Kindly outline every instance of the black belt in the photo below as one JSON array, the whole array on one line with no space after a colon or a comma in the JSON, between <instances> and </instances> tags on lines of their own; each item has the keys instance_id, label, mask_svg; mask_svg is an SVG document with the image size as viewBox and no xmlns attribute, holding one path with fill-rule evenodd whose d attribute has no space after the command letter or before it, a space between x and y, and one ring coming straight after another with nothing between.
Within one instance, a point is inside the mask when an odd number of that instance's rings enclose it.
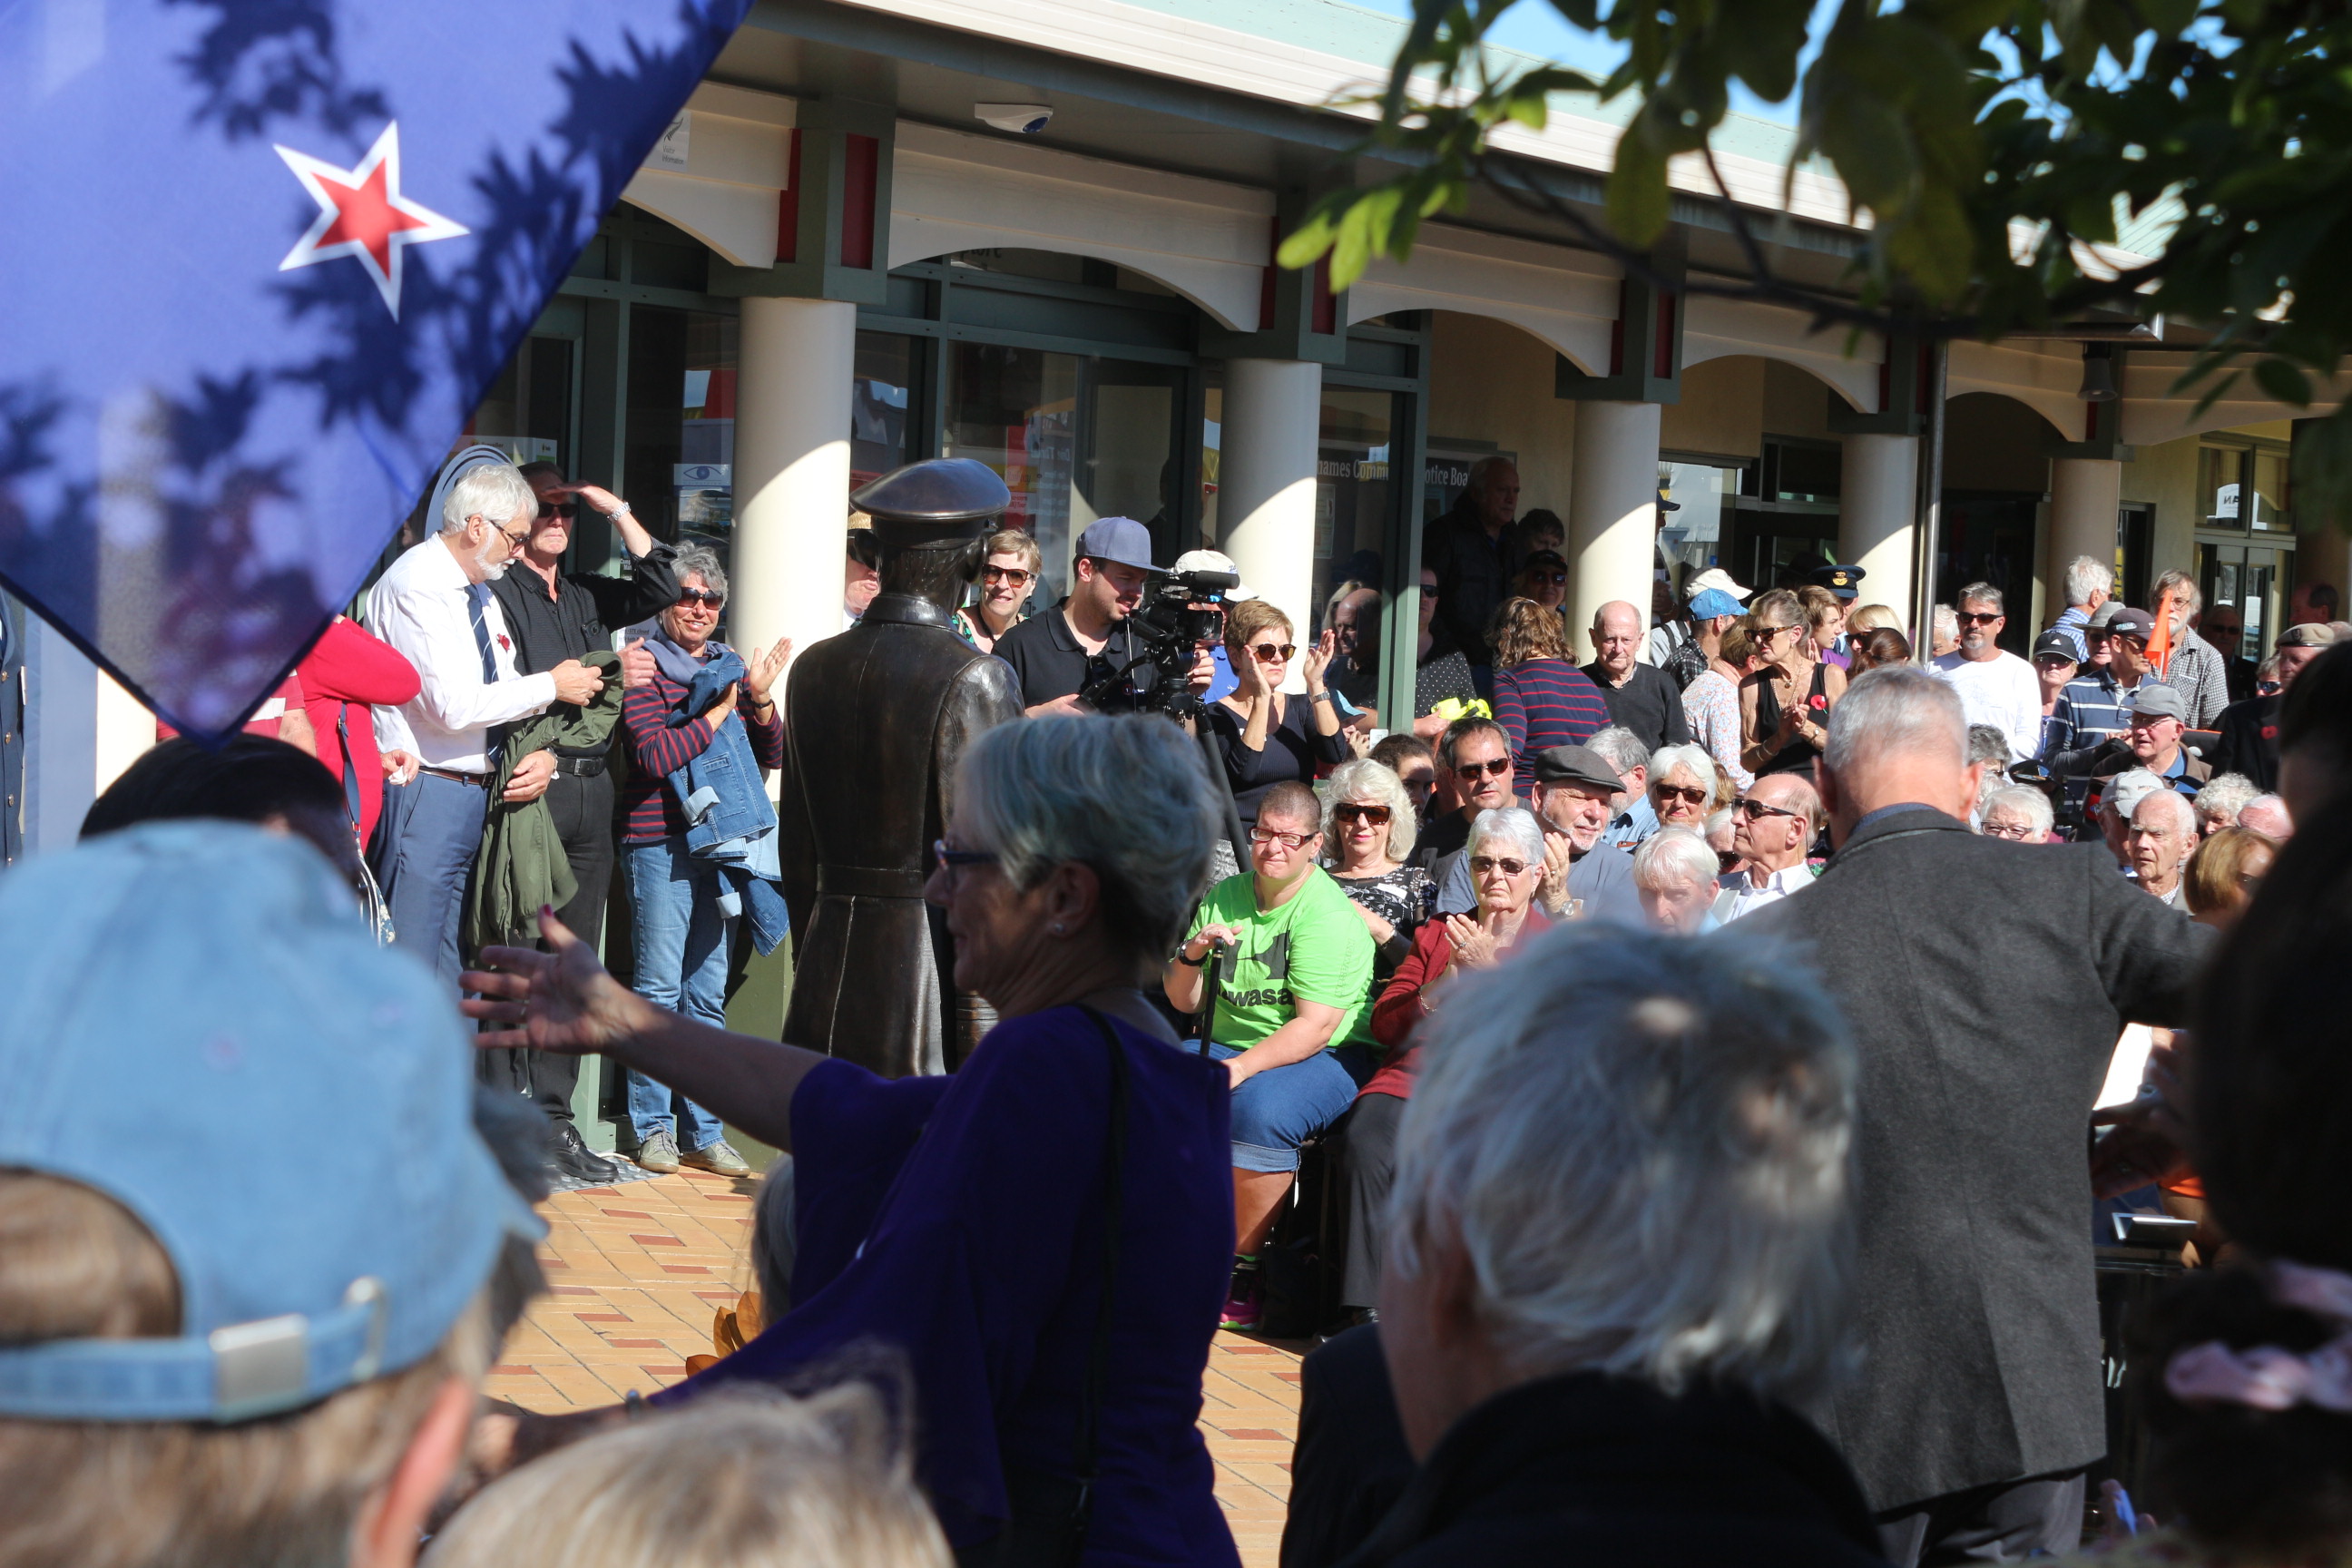
<instances>
[{"instance_id":1,"label":"black belt","mask_svg":"<svg viewBox=\"0 0 2352 1568\"><path fill-rule=\"evenodd\" d=\"M570 756L558 753L555 757L555 770L557 773L581 777L592 777L603 774L606 771L607 759L602 755Z\"/></svg>"},{"instance_id":2,"label":"black belt","mask_svg":"<svg viewBox=\"0 0 2352 1568\"><path fill-rule=\"evenodd\" d=\"M861 867L820 863L817 871L818 894L852 897L921 899L929 874L920 870Z\"/></svg>"},{"instance_id":3,"label":"black belt","mask_svg":"<svg viewBox=\"0 0 2352 1568\"><path fill-rule=\"evenodd\" d=\"M487 787L489 781L486 774L469 773L430 765L422 765L419 770L421 773L475 787Z\"/></svg>"}]
</instances>

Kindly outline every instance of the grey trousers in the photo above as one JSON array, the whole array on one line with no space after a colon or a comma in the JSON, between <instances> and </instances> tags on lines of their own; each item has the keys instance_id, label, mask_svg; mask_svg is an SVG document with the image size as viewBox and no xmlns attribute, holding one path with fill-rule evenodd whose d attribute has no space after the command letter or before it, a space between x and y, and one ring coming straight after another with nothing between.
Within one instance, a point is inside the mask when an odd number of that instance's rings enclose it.
<instances>
[{"instance_id":1,"label":"grey trousers","mask_svg":"<svg viewBox=\"0 0 2352 1568\"><path fill-rule=\"evenodd\" d=\"M1876 1516L1885 1556L1895 1568L1932 1568L1936 1565L2014 1561L2042 1553L2063 1556L2078 1551L2084 1518L2086 1477L2080 1472L2030 1478L1934 1498Z\"/></svg>"}]
</instances>

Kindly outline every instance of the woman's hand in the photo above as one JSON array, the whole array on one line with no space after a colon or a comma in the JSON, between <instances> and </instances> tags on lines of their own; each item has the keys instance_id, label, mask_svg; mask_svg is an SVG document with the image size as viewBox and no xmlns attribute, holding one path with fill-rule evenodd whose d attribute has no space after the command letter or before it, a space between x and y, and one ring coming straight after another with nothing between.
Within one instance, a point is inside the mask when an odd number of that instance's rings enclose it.
<instances>
[{"instance_id":1,"label":"woman's hand","mask_svg":"<svg viewBox=\"0 0 2352 1568\"><path fill-rule=\"evenodd\" d=\"M1232 945L1238 942L1240 928L1219 924L1211 924L1204 926L1187 940L1181 950L1186 962L1196 965L1204 963L1213 945L1219 943Z\"/></svg>"},{"instance_id":2,"label":"woman's hand","mask_svg":"<svg viewBox=\"0 0 2352 1568\"><path fill-rule=\"evenodd\" d=\"M1494 935L1479 921L1465 915L1454 914L1445 917L1447 935L1452 945L1454 959L1464 968L1475 970L1491 969L1498 963L1499 950Z\"/></svg>"},{"instance_id":3,"label":"woman's hand","mask_svg":"<svg viewBox=\"0 0 2352 1568\"><path fill-rule=\"evenodd\" d=\"M1238 700L1246 706L1263 700L1268 694L1268 689L1255 653L1245 647L1229 659L1237 686L1226 700Z\"/></svg>"},{"instance_id":4,"label":"woman's hand","mask_svg":"<svg viewBox=\"0 0 2352 1568\"><path fill-rule=\"evenodd\" d=\"M1535 896L1545 909L1557 916L1570 901L1568 880L1573 863L1573 842L1567 836L1547 829L1544 834L1545 857Z\"/></svg>"},{"instance_id":5,"label":"woman's hand","mask_svg":"<svg viewBox=\"0 0 2352 1568\"><path fill-rule=\"evenodd\" d=\"M744 693L750 697L754 706L763 708L769 705L771 691L774 682L783 670L791 654L793 644L789 637L780 638L772 647L754 657L741 683Z\"/></svg>"},{"instance_id":6,"label":"woman's hand","mask_svg":"<svg viewBox=\"0 0 2352 1568\"><path fill-rule=\"evenodd\" d=\"M480 955L484 969L465 971L460 977L461 991L478 994L478 999L461 999L460 1010L467 1017L517 1026L484 1031L472 1037L477 1047L526 1047L574 1055L615 1050L643 1032L656 1009L614 979L597 960L593 950L543 907L539 925L552 952L502 946L485 947Z\"/></svg>"},{"instance_id":7,"label":"woman's hand","mask_svg":"<svg viewBox=\"0 0 2352 1568\"><path fill-rule=\"evenodd\" d=\"M735 710L740 682L730 682L702 717L707 723L715 729Z\"/></svg>"},{"instance_id":8,"label":"woman's hand","mask_svg":"<svg viewBox=\"0 0 2352 1568\"><path fill-rule=\"evenodd\" d=\"M1319 695L1324 690L1326 671L1334 656L1336 646L1335 633L1328 629L1307 650L1303 671L1306 687L1310 696Z\"/></svg>"}]
</instances>

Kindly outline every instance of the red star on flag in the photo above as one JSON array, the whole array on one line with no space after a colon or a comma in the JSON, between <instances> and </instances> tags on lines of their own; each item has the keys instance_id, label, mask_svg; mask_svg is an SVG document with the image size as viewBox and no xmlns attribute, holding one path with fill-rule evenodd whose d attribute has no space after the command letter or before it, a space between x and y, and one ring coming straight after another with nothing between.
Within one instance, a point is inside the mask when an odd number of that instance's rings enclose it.
<instances>
[{"instance_id":1,"label":"red star on flag","mask_svg":"<svg viewBox=\"0 0 2352 1568\"><path fill-rule=\"evenodd\" d=\"M346 256L361 260L396 321L399 314L404 250L411 244L465 236L469 229L400 195L400 167L397 122L389 122L366 156L349 171L278 144L274 148L320 206L317 219L279 265L281 272Z\"/></svg>"}]
</instances>

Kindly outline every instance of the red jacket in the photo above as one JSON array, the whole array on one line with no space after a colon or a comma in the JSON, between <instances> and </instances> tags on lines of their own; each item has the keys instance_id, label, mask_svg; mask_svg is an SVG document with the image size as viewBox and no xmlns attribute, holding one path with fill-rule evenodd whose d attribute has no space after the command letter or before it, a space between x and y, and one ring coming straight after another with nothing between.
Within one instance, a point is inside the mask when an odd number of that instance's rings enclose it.
<instances>
[{"instance_id":1,"label":"red jacket","mask_svg":"<svg viewBox=\"0 0 2352 1568\"><path fill-rule=\"evenodd\" d=\"M1374 1005L1370 1028L1375 1039L1391 1049L1381 1064L1359 1094L1384 1094L1409 1100L1423 1046L1414 1037L1424 1014L1422 993L1443 976L1454 953L1444 915L1433 915L1417 929L1411 950L1392 976ZM1541 910L1531 903L1512 944L1513 949L1550 923Z\"/></svg>"},{"instance_id":2,"label":"red jacket","mask_svg":"<svg viewBox=\"0 0 2352 1568\"><path fill-rule=\"evenodd\" d=\"M376 705L396 707L417 697L421 682L417 670L404 656L344 616L337 616L296 670L301 685L305 710L315 732L318 758L341 782L343 773L342 742L337 732L339 718L347 723L350 747L361 795L360 840L363 847L371 841L381 809L383 780L370 710Z\"/></svg>"}]
</instances>

